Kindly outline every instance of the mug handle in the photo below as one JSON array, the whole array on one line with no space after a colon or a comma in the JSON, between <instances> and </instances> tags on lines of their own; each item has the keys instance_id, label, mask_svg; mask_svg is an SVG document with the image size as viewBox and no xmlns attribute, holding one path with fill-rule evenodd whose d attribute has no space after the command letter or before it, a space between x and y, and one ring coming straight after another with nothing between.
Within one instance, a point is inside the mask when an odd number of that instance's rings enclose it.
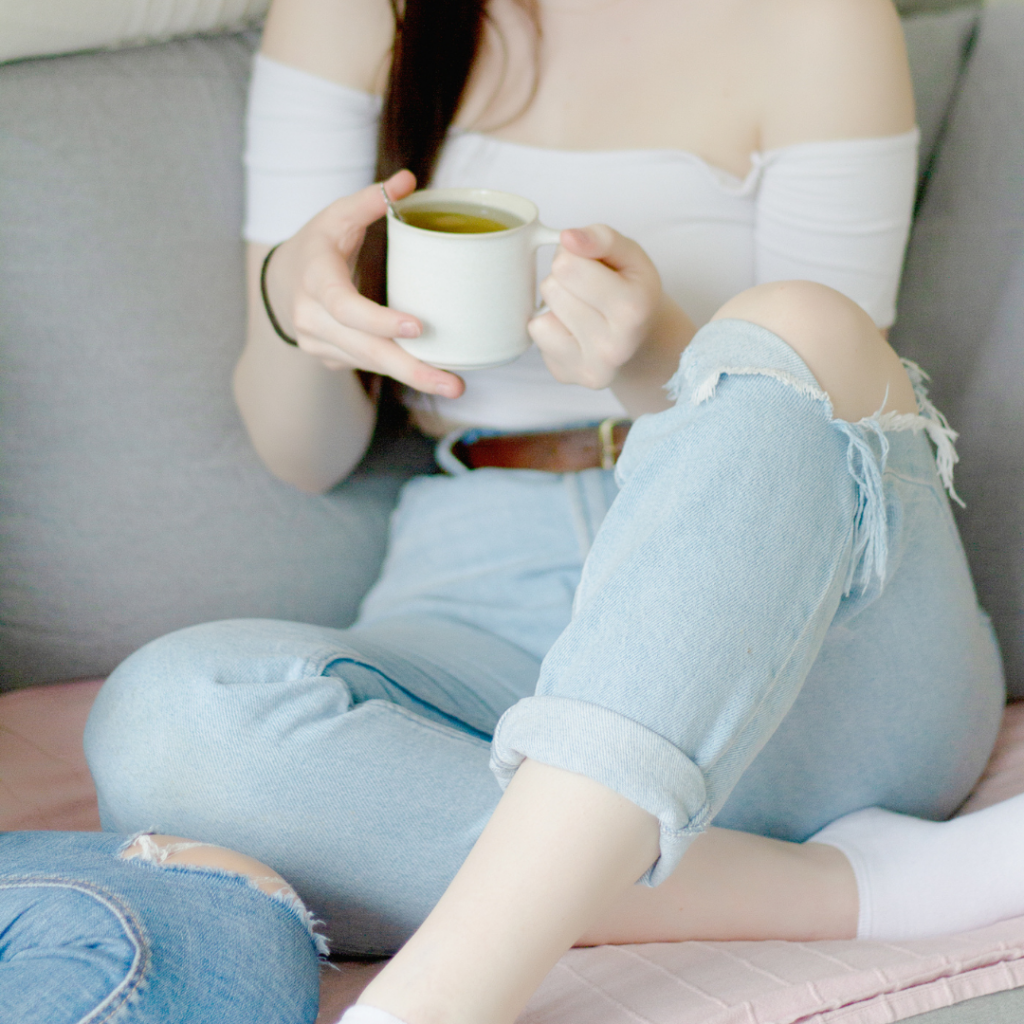
<instances>
[{"instance_id":1,"label":"mug handle","mask_svg":"<svg viewBox=\"0 0 1024 1024\"><path fill-rule=\"evenodd\" d=\"M560 230L552 229L538 222L534 226L531 241L531 247L534 252L540 247L546 245L560 245ZM541 316L549 311L549 307L544 303L538 303L535 307L534 316Z\"/></svg>"}]
</instances>

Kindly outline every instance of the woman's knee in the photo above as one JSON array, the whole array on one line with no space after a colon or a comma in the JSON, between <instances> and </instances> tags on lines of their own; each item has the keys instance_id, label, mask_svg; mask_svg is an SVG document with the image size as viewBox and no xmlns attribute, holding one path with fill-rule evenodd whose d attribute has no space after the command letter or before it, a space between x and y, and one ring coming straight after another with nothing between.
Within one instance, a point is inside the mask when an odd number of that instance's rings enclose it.
<instances>
[{"instance_id":1,"label":"woman's knee","mask_svg":"<svg viewBox=\"0 0 1024 1024\"><path fill-rule=\"evenodd\" d=\"M285 623L273 624L262 620L226 620L189 627L160 637L134 652L114 670L98 694L87 728L87 745L93 746L108 732L115 735L119 744L155 731L166 737L173 736L175 724L201 716L209 727L212 706L231 699L232 692L269 679L282 680L295 677L294 645L276 642L272 625L278 625L285 630L299 624Z\"/></svg>"},{"instance_id":2,"label":"woman's knee","mask_svg":"<svg viewBox=\"0 0 1024 1024\"><path fill-rule=\"evenodd\" d=\"M228 848L169 835L143 834L122 851L119 856L125 860L139 860L159 866L168 866L242 877L253 887L283 903L294 911L310 936L317 951L325 957L329 952L327 940L314 929L320 922L315 920L293 887L276 871L252 857Z\"/></svg>"},{"instance_id":3,"label":"woman's knee","mask_svg":"<svg viewBox=\"0 0 1024 1024\"><path fill-rule=\"evenodd\" d=\"M99 692L83 734L85 752L97 789L105 826L130 831L162 820L161 807L173 794L176 783L204 768L214 783L217 752L229 748L233 718L226 707L231 695L220 683L231 680L239 671L231 662L244 661L244 641L248 631L246 622L222 622L184 629L155 640L130 656L114 671Z\"/></svg>"},{"instance_id":4,"label":"woman's knee","mask_svg":"<svg viewBox=\"0 0 1024 1024\"><path fill-rule=\"evenodd\" d=\"M127 860L137 859L153 864L208 869L243 876L256 888L270 895L290 901L298 902L298 898L290 884L273 869L249 856L226 848L170 835L143 834L121 852L120 856Z\"/></svg>"},{"instance_id":5,"label":"woman's knee","mask_svg":"<svg viewBox=\"0 0 1024 1024\"><path fill-rule=\"evenodd\" d=\"M123 750L128 745L156 731L166 736L172 735L176 719L193 711L202 692L215 682L218 672L218 661L229 655L230 647L226 650L221 633L230 632L231 623L217 623L178 631L155 640L136 651L118 666L106 681L95 701L86 729L86 752L90 757L109 741Z\"/></svg>"},{"instance_id":6,"label":"woman's knee","mask_svg":"<svg viewBox=\"0 0 1024 1024\"><path fill-rule=\"evenodd\" d=\"M104 828L127 833L152 828L212 838L220 834L211 824L252 805L270 779L280 779L310 741L310 727L323 738L337 717L345 715L352 705L351 691L342 679L323 679L324 668L340 650L335 632L303 624L262 620L234 620L193 627L166 636L140 649L115 670L98 695L85 730L85 752L96 786Z\"/></svg>"},{"instance_id":7,"label":"woman's knee","mask_svg":"<svg viewBox=\"0 0 1024 1024\"><path fill-rule=\"evenodd\" d=\"M841 293L824 285L806 281L789 281L758 285L737 295L720 308L713 319L739 319L755 323L778 335L797 352L830 398L835 417L856 422L883 410L904 413L917 413L917 405L912 385L898 357L865 311Z\"/></svg>"}]
</instances>

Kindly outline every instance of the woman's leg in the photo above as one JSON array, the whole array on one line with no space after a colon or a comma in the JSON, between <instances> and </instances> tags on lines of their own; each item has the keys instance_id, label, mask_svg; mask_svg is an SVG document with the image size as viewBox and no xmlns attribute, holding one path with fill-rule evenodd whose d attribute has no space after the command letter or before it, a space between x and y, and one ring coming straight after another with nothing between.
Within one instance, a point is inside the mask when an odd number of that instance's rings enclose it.
<instances>
[{"instance_id":1,"label":"woman's leg","mask_svg":"<svg viewBox=\"0 0 1024 1024\"><path fill-rule=\"evenodd\" d=\"M626 799L586 777L531 761L523 764L453 882L420 929L361 995L360 1002L384 1009L413 1024L483 1024L512 1021L554 963L593 921L644 872L657 853L657 820Z\"/></svg>"},{"instance_id":2,"label":"woman's leg","mask_svg":"<svg viewBox=\"0 0 1024 1024\"><path fill-rule=\"evenodd\" d=\"M194 846L161 862L156 852L170 843L170 837L150 837L125 851L125 838L100 834L31 832L0 835L0 1019L25 1024L75 1024L86 1019L114 1019L129 1024L169 1024L199 1017L229 1024L251 1024L255 1020L285 1024L312 1023L318 1003L318 957L307 917L286 883L263 866L225 851Z\"/></svg>"},{"instance_id":3,"label":"woman's leg","mask_svg":"<svg viewBox=\"0 0 1024 1024\"><path fill-rule=\"evenodd\" d=\"M855 877L847 858L835 848L817 843L793 843L748 833L712 827L694 841L669 878L658 887L633 886L581 936L578 945L682 941L776 940L805 941L854 938L857 932L858 892Z\"/></svg>"},{"instance_id":4,"label":"woman's leg","mask_svg":"<svg viewBox=\"0 0 1024 1024\"><path fill-rule=\"evenodd\" d=\"M102 776L101 795L110 823L121 813L140 823L148 813L159 815L148 822L243 848L276 866L296 882L300 892L322 895L334 928L342 929L345 949L385 949L431 906L459 862L490 812L494 799L482 758L483 735L490 731L486 714L474 717L460 710L465 693L451 699L429 679L438 674L439 665L412 664L412 676L427 681L421 694L401 683L410 665L393 674L385 663L391 655L365 657L352 649L357 632L363 643L368 635L357 630L350 634L312 630L316 640L311 649L306 640L290 648L277 632L279 624L248 624L246 636L236 632L223 643L213 634L187 633L170 645L176 648L173 658L163 641L147 653L143 667L135 660L131 671L121 675L114 691L121 693L100 717L107 719L92 743L98 774ZM767 367L764 374L741 363L736 375L755 385L770 383L775 397L758 386L744 389L755 404L754 429L745 435L764 442L756 456L776 474L775 484L743 476L747 452L742 444L725 466L717 465L717 481L704 473L699 458L680 480L670 480L661 490L662 509L669 513L680 494L691 502L686 511L693 513L693 538L668 539L665 549L671 556L673 542L681 564L699 558L720 527L719 517L701 519L705 497L728 485L742 496L756 496L757 486L769 496L761 503L766 514L753 517L751 535L765 528L764 519L786 523L801 542L808 536L817 541L822 531L803 522L817 507L808 498L806 475L820 486L821 473L805 459L788 457L785 448L790 433L820 426L822 400L811 397L818 387L798 358L792 368ZM648 667L653 680L665 665L679 670L677 677L684 681L697 653L715 652L715 645L695 645L680 658L680 644L671 623L664 629L665 615L659 595L665 590L664 579L654 573L651 586L637 588L638 600L626 600L612 617L626 626L618 639L633 644L626 662L628 682L645 682ZM686 786L695 781L681 759L652 739L642 720L634 736L639 742L609 747L592 760L623 769L646 764L655 775L663 768L681 780L679 790L669 794L687 804ZM591 561L591 579L583 582L592 595L602 590L602 577L623 553L629 562L631 542L643 540L635 525L640 520L627 514L601 559ZM830 463L831 482L855 506L857 494L847 469L849 439L829 427L824 444ZM607 865L598 864L590 875L575 860L562 867L543 866L548 878L568 877L579 889L590 877L609 901L616 887L607 880ZM799 579L806 560L791 560L780 567L767 557L767 566L755 563L752 580L775 573L777 593L790 593L789 580ZM588 926L597 927L593 914L603 901L589 898L582 901L584 916L566 918L552 948L558 948L566 929L582 935ZM430 727L377 735L369 728L365 747L358 738L367 723L390 723L402 718L417 720L422 714ZM730 780L744 766L734 747L714 785L716 802L728 795ZM465 661L493 665L523 658L523 650L512 645L504 652L471 652ZM584 661L591 654L595 680L623 653L614 649L588 651L586 643L579 653ZM671 857L665 858L665 845L674 846L677 856L701 826L698 820L689 834L675 835L661 828L663 875L671 865ZM744 414L751 402L728 383L710 405L717 410L724 404ZM426 593L416 596L428 621L436 606L446 608L451 605L451 594ZM329 661L319 661L323 632L350 645L344 658L333 648ZM776 693L768 703L764 720L754 723L768 734L785 708L785 700L775 704ZM602 721L588 723L585 714L577 746L586 760L586 741L601 734ZM211 647L221 646L218 665L193 663L194 647ZM382 637L397 624L378 603L376 627L382 651L387 645ZM804 487L794 509L776 508L775 495L791 498L795 478ZM442 735L448 727L458 734L458 743L422 744L425 734ZM384 700L402 705L378 716L357 714ZM646 665L644 644L633 643L632 632L641 640L654 623L654 635ZM451 651L462 650L463 638L455 634L454 639L441 636L441 647ZM504 617L499 607L490 607L483 592L476 603L484 614ZM475 755L447 762L452 750L464 748L476 743ZM688 440L699 434L705 408L693 423L684 424ZM530 835L530 828L519 828L514 815L505 830L520 838ZM516 643L528 645L532 620L524 619ZM694 476L705 495L686 495L690 476ZM745 628L760 609L755 605L739 614ZM575 570L568 565L558 586L567 590ZM519 575L534 582L539 577L529 565ZM796 652L806 661L808 649L797 636ZM757 742L745 737L745 754L756 753ZM630 801L643 806L646 794L629 792ZM760 414L778 404L774 424ZM659 444L657 427L665 420L654 417L653 443ZM684 575L673 589L686 590L691 580ZM594 797L575 796L574 805L581 808ZM749 934L750 922L736 922L739 934ZM887 377L877 381L881 393L894 382ZM431 480L426 486L448 488L450 481ZM570 770L587 776L586 765L569 765ZM521 560L519 549L514 545L508 562ZM463 530L450 529L451 539L462 541ZM326 769L334 783L324 786L321 777ZM536 525L540 531L550 527L550 516ZM534 768L516 785L521 793ZM741 650L737 667L742 681L744 662ZM690 455L699 454L701 443L698 435ZM750 539L741 530L737 550ZM375 697L366 698L374 691L370 678L381 688ZM642 478L647 469L642 464L633 474ZM713 593L710 583L701 576L701 586ZM843 590L843 580L835 581L834 591ZM373 826L369 835L359 830L366 824ZM665 543L665 530L653 540ZM729 425L728 412L717 421ZM763 411L756 404L770 399ZM658 711L657 707L645 707L640 712ZM514 858L524 868L527 858ZM225 833L237 835L241 841L231 840ZM444 678L447 670L441 664L439 675ZM288 627L302 632L312 627ZM826 933L836 925L826 921ZM615 586L606 591L615 599ZM542 735L545 715L539 716ZM599 728L588 736L590 724ZM784 935L793 933L780 923ZM782 561L792 553L782 550ZM531 480L544 474L526 474ZM466 692L477 689L475 680ZM445 870L433 870L441 862ZM314 899L315 910L324 913ZM516 898L515 906L527 905ZM672 427L669 434L682 432Z\"/></svg>"},{"instance_id":5,"label":"woman's leg","mask_svg":"<svg viewBox=\"0 0 1024 1024\"><path fill-rule=\"evenodd\" d=\"M488 768L488 735L504 707L534 686L538 660L499 640L456 624L421 619L353 632L260 620L215 623L182 631L148 645L120 666L100 692L86 728L86 750L97 787L104 828L122 833L149 830L181 835L246 853L286 877L319 920L336 952L386 954L394 951L424 919L469 851L501 794Z\"/></svg>"},{"instance_id":6,"label":"woman's leg","mask_svg":"<svg viewBox=\"0 0 1024 1024\"><path fill-rule=\"evenodd\" d=\"M657 883L671 877L683 854L725 801L739 778L791 707L844 597L886 575L884 494L877 478L880 459L864 436L872 428L834 422L820 383L831 382L833 404L855 421L876 416L885 401L895 415L916 413L910 381L871 323L843 297L815 285L758 289L726 314L748 322L715 325L684 355L680 404L635 426L624 456L624 486L595 543L578 592L572 621L543 664L538 693L507 712L494 737L493 763L509 789L462 870L417 935L367 989L360 1002L416 1024L513 1021L535 985L570 943L593 928L641 874ZM850 868L828 850L812 853L841 890L818 934L851 934L855 912ZM789 349L757 326L758 320L785 335ZM754 863L763 862L766 847L755 842ZM683 888L704 883L700 870ZM797 354L816 367L817 381Z\"/></svg>"}]
</instances>

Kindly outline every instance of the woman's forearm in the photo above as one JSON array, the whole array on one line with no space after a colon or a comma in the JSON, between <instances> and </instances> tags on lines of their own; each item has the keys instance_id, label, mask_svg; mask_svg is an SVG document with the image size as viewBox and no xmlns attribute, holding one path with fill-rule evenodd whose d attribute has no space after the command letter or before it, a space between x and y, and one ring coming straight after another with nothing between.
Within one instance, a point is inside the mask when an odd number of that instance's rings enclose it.
<instances>
[{"instance_id":1,"label":"woman's forearm","mask_svg":"<svg viewBox=\"0 0 1024 1024\"><path fill-rule=\"evenodd\" d=\"M251 245L248 252L249 304L247 343L234 373L234 389L237 405L257 453L275 476L308 492L321 493L346 477L359 462L369 443L375 421L375 406L353 371L347 369L329 370L320 360L286 344L274 332L263 309L259 288L259 272L268 247Z\"/></svg>"},{"instance_id":2,"label":"woman's forearm","mask_svg":"<svg viewBox=\"0 0 1024 1024\"><path fill-rule=\"evenodd\" d=\"M662 293L648 342L640 348L630 361L620 368L611 386L613 392L633 419L645 413L662 411L671 404L664 386L677 370L681 354L697 330L689 316L670 298Z\"/></svg>"}]
</instances>

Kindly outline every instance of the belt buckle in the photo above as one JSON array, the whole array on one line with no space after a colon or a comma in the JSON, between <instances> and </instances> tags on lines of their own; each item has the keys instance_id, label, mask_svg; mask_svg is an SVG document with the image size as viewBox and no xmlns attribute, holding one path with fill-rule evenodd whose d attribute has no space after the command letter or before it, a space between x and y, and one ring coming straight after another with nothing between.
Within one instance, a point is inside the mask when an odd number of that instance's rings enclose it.
<instances>
[{"instance_id":1,"label":"belt buckle","mask_svg":"<svg viewBox=\"0 0 1024 1024\"><path fill-rule=\"evenodd\" d=\"M614 469L619 453L616 449L614 439L614 429L618 425L629 421L622 418L614 417L608 417L598 425L597 430L600 446L600 468L604 470Z\"/></svg>"}]
</instances>

